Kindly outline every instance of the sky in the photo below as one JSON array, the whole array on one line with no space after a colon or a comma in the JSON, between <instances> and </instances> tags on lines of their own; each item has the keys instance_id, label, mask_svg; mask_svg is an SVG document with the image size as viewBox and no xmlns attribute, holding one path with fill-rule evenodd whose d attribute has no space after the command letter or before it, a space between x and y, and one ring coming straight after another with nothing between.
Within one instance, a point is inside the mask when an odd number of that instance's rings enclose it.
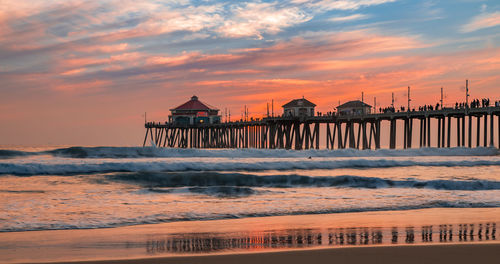
<instances>
[{"instance_id":1,"label":"sky","mask_svg":"<svg viewBox=\"0 0 500 264\"><path fill-rule=\"evenodd\" d=\"M261 117L266 113L267 104L273 100L275 112L280 113L282 105L293 99L304 97L317 104L316 111L329 112L341 102L360 99L363 91L365 101L373 105L376 96L377 106L389 106L394 92L396 105L407 105L407 86L411 87L412 105L436 104L440 99L440 87L444 90L446 105L465 100L465 79L470 80L470 97L500 100L500 2L472 0L382 0L194 1L184 0L162 1L129 0L89 1L57 0L0 0L0 145L141 145L143 139L145 114L148 121L167 121L170 108L178 106L196 94L202 101L231 113L232 119L239 119L246 104L250 116Z\"/></svg>"}]
</instances>

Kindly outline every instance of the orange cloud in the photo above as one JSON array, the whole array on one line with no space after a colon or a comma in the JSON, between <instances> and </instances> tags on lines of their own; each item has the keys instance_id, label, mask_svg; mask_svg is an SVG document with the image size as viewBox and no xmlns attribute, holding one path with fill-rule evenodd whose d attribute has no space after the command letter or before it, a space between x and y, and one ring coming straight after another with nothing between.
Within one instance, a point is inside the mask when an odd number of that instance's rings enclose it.
<instances>
[{"instance_id":1,"label":"orange cloud","mask_svg":"<svg viewBox=\"0 0 500 264\"><path fill-rule=\"evenodd\" d=\"M68 92L73 93L79 93L77 94L95 92L102 90L102 87L113 84L109 81L101 80L94 80L96 81L92 81L83 83L68 83L60 82L53 85L52 86L53 90L68 93Z\"/></svg>"}]
</instances>

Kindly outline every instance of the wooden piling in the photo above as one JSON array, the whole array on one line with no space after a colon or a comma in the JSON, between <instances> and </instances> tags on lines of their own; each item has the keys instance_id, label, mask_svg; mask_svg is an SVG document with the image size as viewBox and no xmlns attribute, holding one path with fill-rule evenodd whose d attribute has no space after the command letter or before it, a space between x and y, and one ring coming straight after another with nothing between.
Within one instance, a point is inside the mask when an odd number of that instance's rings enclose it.
<instances>
[{"instance_id":1,"label":"wooden piling","mask_svg":"<svg viewBox=\"0 0 500 264\"><path fill-rule=\"evenodd\" d=\"M484 141L484 147L487 147L488 139L488 115L486 114L484 114L484 139L483 137Z\"/></svg>"}]
</instances>

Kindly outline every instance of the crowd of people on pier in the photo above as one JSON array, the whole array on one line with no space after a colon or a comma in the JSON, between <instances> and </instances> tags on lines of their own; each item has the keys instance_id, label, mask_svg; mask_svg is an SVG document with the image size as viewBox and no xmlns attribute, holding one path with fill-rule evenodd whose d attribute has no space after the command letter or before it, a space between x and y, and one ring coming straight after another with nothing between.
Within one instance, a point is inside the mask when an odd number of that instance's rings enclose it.
<instances>
[{"instance_id":1,"label":"crowd of people on pier","mask_svg":"<svg viewBox=\"0 0 500 264\"><path fill-rule=\"evenodd\" d=\"M438 103L435 105L430 105L418 106L418 108L408 109L402 106L398 109L393 106L385 107L386 108L379 107L379 113L388 113L405 112L426 111L443 110L448 108ZM480 108L493 106L490 102L490 98L484 98L480 100L476 99L472 100L469 104L462 102L456 102L454 106L447 109L455 109L476 108ZM494 101L494 107L500 107L500 100Z\"/></svg>"},{"instance_id":2,"label":"crowd of people on pier","mask_svg":"<svg viewBox=\"0 0 500 264\"><path fill-rule=\"evenodd\" d=\"M485 98L481 99L481 104L478 99L473 100L470 105L471 108L488 107L490 106L490 99L483 99ZM495 101L495 107L497 107L500 103L500 101Z\"/></svg>"}]
</instances>

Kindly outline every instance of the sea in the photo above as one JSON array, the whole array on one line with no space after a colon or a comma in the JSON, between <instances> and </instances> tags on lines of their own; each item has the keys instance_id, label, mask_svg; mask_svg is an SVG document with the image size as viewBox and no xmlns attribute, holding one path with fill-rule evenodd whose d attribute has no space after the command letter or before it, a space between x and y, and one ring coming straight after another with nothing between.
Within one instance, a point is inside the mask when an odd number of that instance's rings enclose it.
<instances>
[{"instance_id":1,"label":"sea","mask_svg":"<svg viewBox=\"0 0 500 264\"><path fill-rule=\"evenodd\" d=\"M185 221L200 221L222 219L240 219L258 217L381 211L399 211L430 208L500 208L500 154L498 148L456 148L444 149L430 148L399 150L320 150L244 149L181 149L146 147L95 147L65 146L61 147L1 147L0 152L0 232L13 232L38 230L95 229Z\"/></svg>"}]
</instances>

